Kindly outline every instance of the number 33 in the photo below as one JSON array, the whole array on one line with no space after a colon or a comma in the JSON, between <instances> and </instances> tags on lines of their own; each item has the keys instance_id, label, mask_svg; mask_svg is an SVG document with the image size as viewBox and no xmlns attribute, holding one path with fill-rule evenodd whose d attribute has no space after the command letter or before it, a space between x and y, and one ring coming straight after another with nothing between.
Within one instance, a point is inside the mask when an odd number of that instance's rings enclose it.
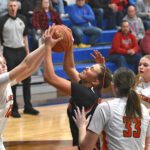
<instances>
[{"instance_id":1,"label":"number 33","mask_svg":"<svg viewBox=\"0 0 150 150\"><path fill-rule=\"evenodd\" d=\"M126 137L132 137L133 136L135 138L139 138L141 134L141 122L140 118L134 118L133 121L128 121L127 117L124 116L123 119L123 123L125 124L125 128L128 130L123 130L123 136ZM135 129L133 132L132 126L131 128L133 122L134 124L134 129Z\"/></svg>"}]
</instances>

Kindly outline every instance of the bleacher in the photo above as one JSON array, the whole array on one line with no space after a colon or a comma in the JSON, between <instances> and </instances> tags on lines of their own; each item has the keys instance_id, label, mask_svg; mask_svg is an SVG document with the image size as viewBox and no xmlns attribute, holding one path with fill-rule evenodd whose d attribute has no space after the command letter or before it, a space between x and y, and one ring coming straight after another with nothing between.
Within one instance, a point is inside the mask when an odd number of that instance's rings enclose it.
<instances>
[{"instance_id":1,"label":"bleacher","mask_svg":"<svg viewBox=\"0 0 150 150\"><path fill-rule=\"evenodd\" d=\"M99 46L92 47L88 48L75 48L74 51L74 57L76 68L79 72L80 72L87 67L92 65L93 63L94 65L94 61L91 55L89 54L93 52L93 50L99 50L105 58L107 58L109 54L110 46L111 48L111 43L115 33L116 33L116 30L104 30L100 36L97 40L97 43L99 43ZM63 70L63 66L62 65L64 53L57 53L53 52L52 55L54 66L56 74L62 77L67 78L69 78ZM71 27L72 25L72 21L68 18L63 18L62 21L66 26ZM116 71L116 67L115 64L111 63L106 63L106 67L107 65L111 71L114 72L115 69ZM89 37L85 35L83 39L83 43L84 43L88 44L89 40ZM65 6L65 11L67 14L70 10L70 6L72 6L70 5L66 7ZM92 23L92 24L96 25L96 21L95 19ZM43 67L42 70L41 68L42 72L43 72Z\"/></svg>"},{"instance_id":2,"label":"bleacher","mask_svg":"<svg viewBox=\"0 0 150 150\"><path fill-rule=\"evenodd\" d=\"M104 55L102 56L107 57L109 53L110 45L107 46L102 46L86 48L75 48L74 51L74 57L76 68L79 72L80 72L87 67L92 65L93 63L94 65L94 61L91 55L89 54L92 53L95 49L99 51ZM53 52L52 56L55 70L56 74L62 77L68 78L67 77L67 76L63 70L63 66L62 65L64 53L57 53ZM116 69L116 68L115 64L111 63L106 63L106 66L108 66L112 72Z\"/></svg>"},{"instance_id":3,"label":"bleacher","mask_svg":"<svg viewBox=\"0 0 150 150\"><path fill-rule=\"evenodd\" d=\"M117 30L113 29L115 30L103 30L101 35L100 36L97 40L98 45L94 47L86 48L75 48L74 51L74 56L76 67L76 68L79 72L86 68L87 67L92 65L93 63L94 65L94 61L91 55L89 54L93 52L93 50L97 50L101 52L104 57L107 58L109 54L109 52L111 45L112 40ZM54 66L56 74L62 77L67 78L68 78L66 74L63 70L63 65L62 67L64 53L57 53L53 52L52 55ZM112 71L112 73L117 69L116 65L114 63L106 62L106 66ZM62 21L66 26L71 27L72 25L72 21L68 18L63 18ZM85 35L83 39L83 43L88 44L89 40L89 37ZM68 13L70 6L67 6L65 9L66 13ZM130 65L129 67L134 70L134 65ZM91 23L94 24L95 24L96 26L96 20ZM42 73L43 72L43 68L41 68ZM106 23L106 21L104 24L105 27Z\"/></svg>"}]
</instances>

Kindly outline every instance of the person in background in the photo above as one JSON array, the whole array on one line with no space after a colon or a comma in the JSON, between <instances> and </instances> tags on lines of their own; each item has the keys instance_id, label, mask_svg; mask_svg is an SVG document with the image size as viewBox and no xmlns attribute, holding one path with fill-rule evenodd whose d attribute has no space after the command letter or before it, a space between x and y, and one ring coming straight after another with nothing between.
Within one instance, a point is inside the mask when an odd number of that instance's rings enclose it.
<instances>
[{"instance_id":1,"label":"person in background","mask_svg":"<svg viewBox=\"0 0 150 150\"><path fill-rule=\"evenodd\" d=\"M70 7L69 16L72 21L73 25L71 28L74 36L75 42L79 48L90 47L88 46L93 45L97 43L97 40L100 36L102 31L101 29L97 27L92 25L91 22L94 21L95 17L94 13L92 9L89 5L85 3L85 0L76 0L76 4L74 4L71 6ZM84 44L83 45L83 40L84 34L88 35L89 39L89 41L88 45Z\"/></svg>"},{"instance_id":2,"label":"person in background","mask_svg":"<svg viewBox=\"0 0 150 150\"><path fill-rule=\"evenodd\" d=\"M136 16L136 11L135 6L129 6L128 9L127 14L123 19L128 21L129 23L129 27L131 31L135 36L137 39L139 44L141 43L139 42L143 39L145 32L144 26L142 21L141 18Z\"/></svg>"},{"instance_id":3,"label":"person in background","mask_svg":"<svg viewBox=\"0 0 150 150\"><path fill-rule=\"evenodd\" d=\"M62 19L68 17L68 14L65 13L64 6L64 0L51 0L52 5L55 10L60 14L60 16Z\"/></svg>"},{"instance_id":4,"label":"person in background","mask_svg":"<svg viewBox=\"0 0 150 150\"><path fill-rule=\"evenodd\" d=\"M141 54L139 52L139 48L137 40L135 36L130 32L129 23L127 20L123 20L121 26L121 30L116 33L113 39L112 43L112 47L111 47L109 56L107 61L112 62L113 62L117 65L118 69L120 67L128 67L128 64L134 64L135 66L135 71L137 74L138 70L138 64L141 57Z\"/></svg>"},{"instance_id":5,"label":"person in background","mask_svg":"<svg viewBox=\"0 0 150 150\"><path fill-rule=\"evenodd\" d=\"M134 150L138 149L143 150L148 150L148 145L150 141L150 118L148 110L142 103L141 105L140 99L138 95L135 91L134 88L136 81L134 73L130 69L126 68L120 68L115 72L113 76L112 87L116 97L109 101L99 104L94 113L88 127L87 126L89 118L85 119L85 112L83 108L81 112L79 109L75 110L76 118L74 116L74 120L79 130L79 136L80 150L91 150L94 146L99 136L104 129L105 134L105 138L106 142L102 145L102 149L104 148L110 150L114 149L115 150ZM86 133L86 128L88 129Z\"/></svg>"},{"instance_id":6,"label":"person in background","mask_svg":"<svg viewBox=\"0 0 150 150\"><path fill-rule=\"evenodd\" d=\"M150 41L149 43L150 39L150 30L147 30L145 33L145 35L143 39L141 40L140 44L140 48L143 55L149 55L150 53Z\"/></svg>"},{"instance_id":7,"label":"person in background","mask_svg":"<svg viewBox=\"0 0 150 150\"><path fill-rule=\"evenodd\" d=\"M7 63L8 71L12 70L14 68L29 54L28 39L28 32L27 23L25 17L21 15L17 14L18 8L18 4L17 0L9 0L8 3L8 14L2 17L0 21L0 34L1 42L4 48L3 49L3 54L5 58ZM24 113L34 115L38 115L39 113L39 111L35 110L32 106L31 101L31 97L30 82L31 78L29 77L28 77L22 81L23 85L23 90L24 104L25 102L24 109ZM11 115L14 117L18 118L21 117L18 111L18 106L16 98L16 90L17 86L15 84L13 87L12 85L12 90L14 98L14 101Z\"/></svg>"},{"instance_id":8,"label":"person in background","mask_svg":"<svg viewBox=\"0 0 150 150\"><path fill-rule=\"evenodd\" d=\"M36 39L39 40L39 46L42 42L41 39L42 35L46 29L54 23L57 25L58 25L62 24L62 22L60 18L60 15L56 12L54 10L52 6L51 5L50 0L41 0L41 2L39 6L34 10L32 19L32 23L34 30L35 28Z\"/></svg>"},{"instance_id":9,"label":"person in background","mask_svg":"<svg viewBox=\"0 0 150 150\"><path fill-rule=\"evenodd\" d=\"M136 8L137 16L141 18L143 22L145 29L146 30L150 29L150 0L137 0L136 4Z\"/></svg>"},{"instance_id":10,"label":"person in background","mask_svg":"<svg viewBox=\"0 0 150 150\"><path fill-rule=\"evenodd\" d=\"M95 14L96 19L97 23L97 26L102 29L106 30L115 29L116 27L116 19L114 13L112 8L111 10L111 5L109 0L89 0L88 4L92 7ZM106 27L103 27L103 23L105 19L106 21Z\"/></svg>"}]
</instances>

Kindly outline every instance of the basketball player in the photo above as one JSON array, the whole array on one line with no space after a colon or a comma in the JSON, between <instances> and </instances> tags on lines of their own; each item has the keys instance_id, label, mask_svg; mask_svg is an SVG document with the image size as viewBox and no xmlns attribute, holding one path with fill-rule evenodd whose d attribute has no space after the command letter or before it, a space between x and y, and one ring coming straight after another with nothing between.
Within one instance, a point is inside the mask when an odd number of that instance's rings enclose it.
<instances>
[{"instance_id":1,"label":"basketball player","mask_svg":"<svg viewBox=\"0 0 150 150\"><path fill-rule=\"evenodd\" d=\"M63 66L64 64L64 69L69 77L71 81L69 81L56 75L54 71L53 63L52 62L52 58L51 54L52 54L51 50L54 45L53 43L54 39L53 40L52 35L54 33L51 33L47 30L44 35L44 37L46 49L44 65L44 75L45 81L46 81L51 85L62 91L71 97L67 112L68 114L71 131L73 139L73 146L78 146L78 130L72 118L72 115L74 115L74 109L78 106L81 108L83 105L86 109L87 116L93 113L97 105L98 98L100 97L100 91L102 87L107 87L109 84L112 78L110 73L106 67L102 64L95 64L91 67L87 68L80 73L76 70L73 57L72 41L70 41L71 43L70 49L66 50L65 52L64 61ZM103 60L103 59L99 54L98 56ZM95 60L97 57L97 55L95 55Z\"/></svg>"},{"instance_id":2,"label":"basketball player","mask_svg":"<svg viewBox=\"0 0 150 150\"><path fill-rule=\"evenodd\" d=\"M144 105L140 103L140 99L136 93L133 89L135 82L135 77L134 73L130 70L126 68L120 68L114 73L113 82L113 88L117 98L114 98L114 100L102 103L96 109L89 125L87 133L86 132L86 128L88 121L85 117L84 108L81 113L79 109L75 112L76 116L76 120L74 117L74 120L78 127L79 131L79 138L80 146L81 150L91 150L93 147L102 131L104 130L106 134L106 142L108 150L144 150L148 150L148 140L150 140L150 119L149 114L147 109ZM105 147L103 146L102 150Z\"/></svg>"},{"instance_id":3,"label":"basketball player","mask_svg":"<svg viewBox=\"0 0 150 150\"><path fill-rule=\"evenodd\" d=\"M43 58L45 52L45 48L44 45L40 45L42 46L40 47L25 57L25 59L16 67L12 70L8 72L7 71L7 65L5 60L3 56L1 54L0 57L0 150L5 150L2 139L1 138L2 133L6 124L6 122L11 113L11 111L13 104L13 97L12 93L11 88L12 85L16 84L29 76L39 67ZM57 42L61 39L58 39L53 42L55 43Z\"/></svg>"},{"instance_id":4,"label":"basketball player","mask_svg":"<svg viewBox=\"0 0 150 150\"><path fill-rule=\"evenodd\" d=\"M139 75L139 80L137 85L136 88L137 93L139 94L142 100L142 104L143 102L149 110L150 108L150 55L147 55L143 56L140 60L138 69Z\"/></svg>"}]
</instances>

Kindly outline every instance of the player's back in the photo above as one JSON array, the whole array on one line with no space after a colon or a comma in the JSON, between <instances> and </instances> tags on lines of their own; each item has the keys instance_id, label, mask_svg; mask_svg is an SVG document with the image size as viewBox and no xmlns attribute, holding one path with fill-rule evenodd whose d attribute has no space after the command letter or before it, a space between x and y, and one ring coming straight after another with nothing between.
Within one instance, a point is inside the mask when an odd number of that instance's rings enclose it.
<instances>
[{"instance_id":1,"label":"player's back","mask_svg":"<svg viewBox=\"0 0 150 150\"><path fill-rule=\"evenodd\" d=\"M123 99L117 98L113 100L108 102L108 103L110 110L111 115L109 120L105 127L106 134L107 146L109 150L143 150L145 146L145 139L149 123L149 115L148 111L144 105L142 104L141 103L143 117L142 119L138 118L135 118L132 122L130 121L127 122L127 118L125 115L125 109L127 98L121 98Z\"/></svg>"}]
</instances>

